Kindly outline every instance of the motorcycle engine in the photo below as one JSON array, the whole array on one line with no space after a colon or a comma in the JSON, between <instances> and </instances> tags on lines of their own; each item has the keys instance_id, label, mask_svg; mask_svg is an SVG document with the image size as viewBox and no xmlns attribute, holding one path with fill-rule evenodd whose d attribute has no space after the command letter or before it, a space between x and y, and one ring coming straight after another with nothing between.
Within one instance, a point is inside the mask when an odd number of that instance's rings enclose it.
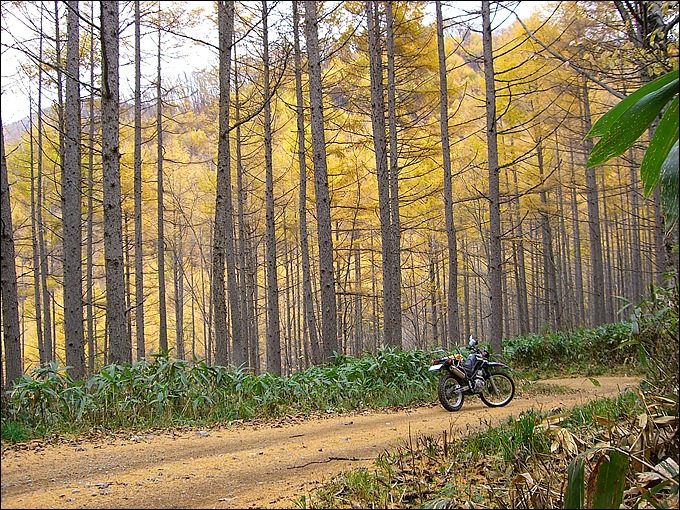
<instances>
[{"instance_id":1,"label":"motorcycle engine","mask_svg":"<svg viewBox=\"0 0 680 510\"><path fill-rule=\"evenodd\" d=\"M474 391L477 393L481 393L484 387L485 383L485 381L483 377L478 375L474 379Z\"/></svg>"}]
</instances>

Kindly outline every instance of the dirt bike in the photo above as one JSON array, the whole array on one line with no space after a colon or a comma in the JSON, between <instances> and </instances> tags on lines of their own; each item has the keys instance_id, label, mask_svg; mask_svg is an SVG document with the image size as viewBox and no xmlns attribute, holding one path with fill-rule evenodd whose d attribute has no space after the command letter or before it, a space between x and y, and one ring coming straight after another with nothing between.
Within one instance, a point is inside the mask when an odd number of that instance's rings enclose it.
<instances>
[{"instance_id":1,"label":"dirt bike","mask_svg":"<svg viewBox=\"0 0 680 510\"><path fill-rule=\"evenodd\" d=\"M440 402L445 409L452 412L457 411L462 407L465 395L479 395L483 403L490 407L502 407L509 403L514 395L515 387L513 379L501 370L511 368L503 363L489 361L489 352L485 349L480 349L477 345L477 340L470 335L468 345L468 349L472 351L465 361L460 353L434 359L429 369L430 372L441 371L438 386L438 397Z\"/></svg>"}]
</instances>

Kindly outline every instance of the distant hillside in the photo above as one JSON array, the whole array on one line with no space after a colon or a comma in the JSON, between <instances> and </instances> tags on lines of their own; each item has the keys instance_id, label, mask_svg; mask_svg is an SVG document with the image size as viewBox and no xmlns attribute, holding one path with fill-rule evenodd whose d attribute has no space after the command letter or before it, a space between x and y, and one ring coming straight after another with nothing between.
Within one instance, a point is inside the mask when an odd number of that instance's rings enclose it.
<instances>
[{"instance_id":1,"label":"distant hillside","mask_svg":"<svg viewBox=\"0 0 680 510\"><path fill-rule=\"evenodd\" d=\"M29 123L29 118L25 116L25 118L15 122L3 125L4 137L5 144L9 145L13 145L17 143L28 129Z\"/></svg>"}]
</instances>

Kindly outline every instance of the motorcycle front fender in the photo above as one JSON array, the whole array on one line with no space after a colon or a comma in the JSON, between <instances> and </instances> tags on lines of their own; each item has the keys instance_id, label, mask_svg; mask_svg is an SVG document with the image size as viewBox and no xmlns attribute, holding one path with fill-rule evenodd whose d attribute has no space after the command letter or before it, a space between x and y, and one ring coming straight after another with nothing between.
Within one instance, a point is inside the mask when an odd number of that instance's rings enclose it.
<instances>
[{"instance_id":1,"label":"motorcycle front fender","mask_svg":"<svg viewBox=\"0 0 680 510\"><path fill-rule=\"evenodd\" d=\"M488 365L486 365L490 368L502 368L509 369L511 368L507 365L503 363L497 362L488 362Z\"/></svg>"}]
</instances>

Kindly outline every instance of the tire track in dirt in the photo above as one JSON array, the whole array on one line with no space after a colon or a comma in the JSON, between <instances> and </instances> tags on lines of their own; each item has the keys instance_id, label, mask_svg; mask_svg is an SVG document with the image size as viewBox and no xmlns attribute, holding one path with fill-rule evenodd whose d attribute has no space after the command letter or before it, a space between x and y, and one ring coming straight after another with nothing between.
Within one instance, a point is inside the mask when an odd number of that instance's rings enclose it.
<instances>
[{"instance_id":1,"label":"tire track in dirt","mask_svg":"<svg viewBox=\"0 0 680 510\"><path fill-rule=\"evenodd\" d=\"M506 417L531 408L544 411L578 405L598 396L612 396L638 383L637 379L629 377L597 377L601 387L595 386L588 378L556 379L541 381L571 387L573 392L553 395L523 396L520 391L508 406L501 408L488 408L477 398L467 398L460 411L451 414L437 405L380 412L372 411L305 419L201 429L157 432L143 435L117 435L98 440L43 445L39 443L4 448L1 461L2 508L295 508L299 499L344 470L362 466L370 468L378 455L420 435L439 436L445 431L450 435L495 424Z\"/></svg>"}]
</instances>

